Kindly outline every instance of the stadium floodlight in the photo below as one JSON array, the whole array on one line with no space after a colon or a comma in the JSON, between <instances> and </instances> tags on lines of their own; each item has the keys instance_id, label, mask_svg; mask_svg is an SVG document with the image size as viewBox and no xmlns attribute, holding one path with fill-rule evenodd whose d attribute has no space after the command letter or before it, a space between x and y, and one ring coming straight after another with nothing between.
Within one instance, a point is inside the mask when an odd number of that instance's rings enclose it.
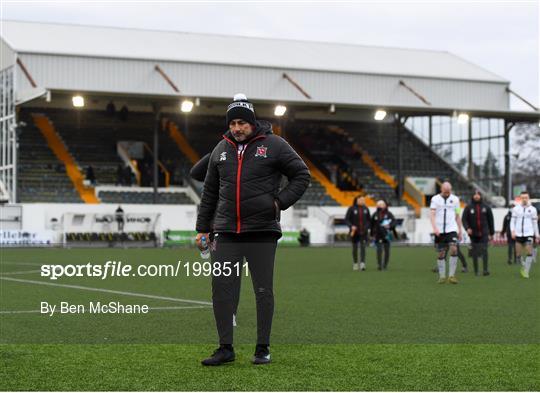
<instances>
[{"instance_id":1,"label":"stadium floodlight","mask_svg":"<svg viewBox=\"0 0 540 393\"><path fill-rule=\"evenodd\" d=\"M377 121L383 121L386 116L386 111L382 110L378 110L375 112L374 119Z\"/></svg>"},{"instance_id":2,"label":"stadium floodlight","mask_svg":"<svg viewBox=\"0 0 540 393\"><path fill-rule=\"evenodd\" d=\"M192 111L194 105L193 101L188 100L184 100L181 104L181 111L185 113L188 113Z\"/></svg>"},{"instance_id":3,"label":"stadium floodlight","mask_svg":"<svg viewBox=\"0 0 540 393\"><path fill-rule=\"evenodd\" d=\"M287 109L287 107L283 105L278 105L275 107L274 114L274 115L280 117L284 115Z\"/></svg>"},{"instance_id":4,"label":"stadium floodlight","mask_svg":"<svg viewBox=\"0 0 540 393\"><path fill-rule=\"evenodd\" d=\"M83 97L79 95L72 97L72 103L74 107L84 107L85 104L84 97Z\"/></svg>"},{"instance_id":5,"label":"stadium floodlight","mask_svg":"<svg viewBox=\"0 0 540 393\"><path fill-rule=\"evenodd\" d=\"M460 113L457 117L457 123L461 125L467 124L469 120L469 115L465 113Z\"/></svg>"}]
</instances>

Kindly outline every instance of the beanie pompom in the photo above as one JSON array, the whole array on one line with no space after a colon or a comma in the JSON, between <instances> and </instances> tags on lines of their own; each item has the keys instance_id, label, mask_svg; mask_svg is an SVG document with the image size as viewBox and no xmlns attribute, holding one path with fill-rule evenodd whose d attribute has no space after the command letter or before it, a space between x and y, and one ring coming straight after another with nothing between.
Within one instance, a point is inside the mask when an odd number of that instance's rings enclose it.
<instances>
[{"instance_id":1,"label":"beanie pompom","mask_svg":"<svg viewBox=\"0 0 540 393\"><path fill-rule=\"evenodd\" d=\"M252 103L249 102L245 94L241 93L236 93L233 98L233 102L229 105L227 109L226 120L226 124L229 125L232 120L237 119L242 119L247 122L253 125L256 125L255 111Z\"/></svg>"},{"instance_id":2,"label":"beanie pompom","mask_svg":"<svg viewBox=\"0 0 540 393\"><path fill-rule=\"evenodd\" d=\"M247 101L247 96L245 94L241 93L238 93L234 95L233 101Z\"/></svg>"}]
</instances>

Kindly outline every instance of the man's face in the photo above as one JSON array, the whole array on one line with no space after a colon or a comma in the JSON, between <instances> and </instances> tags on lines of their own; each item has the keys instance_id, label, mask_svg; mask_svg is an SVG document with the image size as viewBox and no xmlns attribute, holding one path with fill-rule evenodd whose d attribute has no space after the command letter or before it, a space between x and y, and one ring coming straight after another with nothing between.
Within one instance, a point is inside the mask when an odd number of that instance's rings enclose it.
<instances>
[{"instance_id":1,"label":"man's face","mask_svg":"<svg viewBox=\"0 0 540 393\"><path fill-rule=\"evenodd\" d=\"M477 193L476 192L473 196L473 200L477 202L479 202L481 199L481 195Z\"/></svg>"},{"instance_id":2,"label":"man's face","mask_svg":"<svg viewBox=\"0 0 540 393\"><path fill-rule=\"evenodd\" d=\"M522 194L520 195L521 203L523 206L527 206L529 203L529 195L527 194Z\"/></svg>"},{"instance_id":3,"label":"man's face","mask_svg":"<svg viewBox=\"0 0 540 393\"><path fill-rule=\"evenodd\" d=\"M446 198L450 196L452 188L451 187L448 183L444 183L441 188L441 193L444 198Z\"/></svg>"},{"instance_id":4,"label":"man's face","mask_svg":"<svg viewBox=\"0 0 540 393\"><path fill-rule=\"evenodd\" d=\"M365 204L365 199L364 197L361 197L357 198L357 204L360 206L364 206Z\"/></svg>"},{"instance_id":5,"label":"man's face","mask_svg":"<svg viewBox=\"0 0 540 393\"><path fill-rule=\"evenodd\" d=\"M384 201L380 200L377 203L377 208L382 209L384 210L386 207L386 203Z\"/></svg>"},{"instance_id":6,"label":"man's face","mask_svg":"<svg viewBox=\"0 0 540 393\"><path fill-rule=\"evenodd\" d=\"M253 132L253 126L249 123L242 119L234 119L229 123L229 127L233 136L237 142L242 142L246 140Z\"/></svg>"}]
</instances>

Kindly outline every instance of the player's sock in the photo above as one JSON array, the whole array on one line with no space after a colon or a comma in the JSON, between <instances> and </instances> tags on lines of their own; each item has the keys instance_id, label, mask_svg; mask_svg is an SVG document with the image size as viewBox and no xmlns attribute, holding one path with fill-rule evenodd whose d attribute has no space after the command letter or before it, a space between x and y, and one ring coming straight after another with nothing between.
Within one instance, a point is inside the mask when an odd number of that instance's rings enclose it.
<instances>
[{"instance_id":1,"label":"player's sock","mask_svg":"<svg viewBox=\"0 0 540 393\"><path fill-rule=\"evenodd\" d=\"M533 258L532 255L528 255L525 259L524 268L527 274L529 273L531 266Z\"/></svg>"},{"instance_id":2,"label":"player's sock","mask_svg":"<svg viewBox=\"0 0 540 393\"><path fill-rule=\"evenodd\" d=\"M445 278L446 276L446 269L445 260L443 259L438 259L437 262L438 270L440 279L441 278Z\"/></svg>"},{"instance_id":3,"label":"player's sock","mask_svg":"<svg viewBox=\"0 0 540 393\"><path fill-rule=\"evenodd\" d=\"M520 256L520 263L522 267L525 267L525 262L526 258L522 256Z\"/></svg>"},{"instance_id":4,"label":"player's sock","mask_svg":"<svg viewBox=\"0 0 540 393\"><path fill-rule=\"evenodd\" d=\"M455 274L457 266L457 261L458 257L456 256L450 256L449 261L449 276L451 277L455 276Z\"/></svg>"}]
</instances>

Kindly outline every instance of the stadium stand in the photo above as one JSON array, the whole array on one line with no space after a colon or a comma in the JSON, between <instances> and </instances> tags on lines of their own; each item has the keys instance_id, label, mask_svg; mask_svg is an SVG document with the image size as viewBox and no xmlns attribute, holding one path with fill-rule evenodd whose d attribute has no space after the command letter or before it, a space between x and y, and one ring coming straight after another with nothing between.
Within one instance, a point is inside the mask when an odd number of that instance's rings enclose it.
<instances>
[{"instance_id":1,"label":"stadium stand","mask_svg":"<svg viewBox=\"0 0 540 393\"><path fill-rule=\"evenodd\" d=\"M437 178L439 182L449 180L453 185L455 193L465 200L469 200L474 191L474 186L457 173L435 152L428 147L409 130L404 127L402 134L402 170L405 176L429 176ZM342 125L346 132L382 166L393 176L397 176L398 167L397 137L397 130L393 124L385 123L366 123L349 123Z\"/></svg>"},{"instance_id":2,"label":"stadium stand","mask_svg":"<svg viewBox=\"0 0 540 393\"><path fill-rule=\"evenodd\" d=\"M178 132L164 126L160 133L159 159L169 174L170 185L184 185L190 182L186 174L196 157L210 152L226 128L222 114L235 91L244 89L256 102L257 114L283 124L284 136L289 138L303 128L320 127L335 134L332 124L343 130L339 140L346 145L340 148L329 142L316 156L307 148L302 154L310 154L313 164L310 169L320 169L305 200L321 203L349 204L349 193L359 192L397 204L396 185L399 177L403 200L418 212L430 199L404 177L419 176L451 181L457 194L467 201L474 186L485 187L487 180L498 183L483 190L494 203L501 204L512 199L510 140L511 129L520 123L538 124L538 111L511 111L509 96L521 97L510 88L510 81L448 52L267 39L228 36L117 29L105 27L5 21L0 40L7 53L1 72L5 84L0 93L7 115L2 117L0 132L8 152L21 152L5 154L0 191L11 202L35 200L69 201L54 195L70 193L73 199L93 203L96 197L83 179L95 179L95 185L128 185L133 179L121 175L123 162L115 151L118 140L141 141L152 147L155 118L149 107L159 105L174 122ZM432 123L434 116L454 122L460 115L468 115L471 136L483 129L476 120L498 119L499 135L444 142L445 149L467 144L472 154L461 148L452 157L467 166L470 180L403 126L399 135L389 119L430 120L431 141L448 132L439 122ZM27 158L38 152L24 146L35 142L10 137L11 131L21 127L17 124L31 113L44 113L39 129L53 153L47 151L51 164L28 163ZM497 169L503 176L479 173L483 153L472 147L476 144L498 146ZM251 51L252 62L246 64L222 50L224 41ZM146 157L142 158L137 184L149 185L151 152L146 148ZM269 59L266 52L272 44L296 55ZM277 104L289 106L282 118L273 114ZM178 113L179 98L192 105L189 111ZM384 109L390 116L376 123L373 116ZM66 167L56 180L52 164ZM398 174L398 139L403 153ZM172 46L192 49L173 53L168 48ZM351 152L347 150L351 141L361 146ZM249 75L245 84L238 84L237 77ZM47 176L54 180L45 185L37 183ZM167 183L167 177L162 169L161 184ZM142 41L152 43L144 48L136 44ZM321 57L319 53L333 53L330 57ZM43 41L32 39L41 36L49 38ZM301 128L299 118L308 125ZM339 170L335 179L334 164ZM169 62L162 68L160 62ZM292 76L286 70L295 70Z\"/></svg>"},{"instance_id":3,"label":"stadium stand","mask_svg":"<svg viewBox=\"0 0 540 393\"><path fill-rule=\"evenodd\" d=\"M57 109L47 109L41 111L49 118L75 158L81 167L86 169L90 164L93 168L97 184L114 184L116 180L116 173L117 167L121 164L121 160L116 151L116 134L109 128L107 123L100 122L100 118L99 114L88 111L81 111ZM78 122L80 122L80 127L77 126Z\"/></svg>"},{"instance_id":4,"label":"stadium stand","mask_svg":"<svg viewBox=\"0 0 540 393\"><path fill-rule=\"evenodd\" d=\"M124 164L117 152L116 145L118 141L127 140L141 141L151 146L153 136L154 116L150 113L129 113L129 119L125 121L119 118L110 116L104 111L91 110L79 111L66 109L34 108L21 111L21 118L26 124L21 135L21 155L19 163L20 189L20 202L82 202L66 174L62 163L56 158L38 129L33 125L32 113L43 113L52 123L82 172L91 165L94 173L96 184L119 184L119 170ZM159 150L162 165L166 167L169 174L171 185L184 185L186 175L189 170L190 165L177 147L166 133L161 132ZM138 192L100 193L105 198L104 202L123 203L148 203L153 200L152 193ZM186 194L160 195L160 203L194 203ZM142 178L143 185L150 186L148 176L151 176L151 163L152 156L147 154L144 160L147 164L139 164L141 168L147 168L147 177ZM164 185L164 172L160 170L161 187Z\"/></svg>"},{"instance_id":5,"label":"stadium stand","mask_svg":"<svg viewBox=\"0 0 540 393\"><path fill-rule=\"evenodd\" d=\"M83 202L66 173L65 167L62 162L58 160L49 147L45 139L37 127L34 126L32 118L21 111L21 120L26 125L22 127L19 137L19 148L18 165L17 169L19 178L18 185L18 198L20 202L50 202L79 203Z\"/></svg>"},{"instance_id":6,"label":"stadium stand","mask_svg":"<svg viewBox=\"0 0 540 393\"><path fill-rule=\"evenodd\" d=\"M352 148L354 141L344 133L337 134L331 131L328 125L314 125L298 123L299 132L291 137L296 147L301 149L340 190L356 191L360 194L366 194L376 199L383 198L391 204L397 204L397 200L393 189L374 175L372 170L363 163L361 154Z\"/></svg>"},{"instance_id":7,"label":"stadium stand","mask_svg":"<svg viewBox=\"0 0 540 393\"><path fill-rule=\"evenodd\" d=\"M193 149L201 156L211 152L215 146L222 138L222 136L226 129L223 118L215 116L193 116L189 118L188 134L184 135ZM301 209L305 208L310 205L315 206L339 206L339 203L328 194L325 189L313 176L310 186L304 195L297 203L295 207ZM184 119L174 114L168 114L167 116L178 125L178 130L183 133L182 129L186 130ZM196 191L200 192L201 188L196 187Z\"/></svg>"},{"instance_id":8,"label":"stadium stand","mask_svg":"<svg viewBox=\"0 0 540 393\"><path fill-rule=\"evenodd\" d=\"M137 204L153 204L153 192L142 192L134 191L136 192L114 191L103 191L98 193L98 196L103 203L114 203ZM194 204L193 200L186 194L181 192L162 192L158 194L157 204Z\"/></svg>"},{"instance_id":9,"label":"stadium stand","mask_svg":"<svg viewBox=\"0 0 540 393\"><path fill-rule=\"evenodd\" d=\"M304 209L308 206L339 206L339 203L334 200L330 195L328 195L325 189L317 180L312 177L310 185L300 200L295 204L295 208Z\"/></svg>"},{"instance_id":10,"label":"stadium stand","mask_svg":"<svg viewBox=\"0 0 540 393\"><path fill-rule=\"evenodd\" d=\"M90 165L94 168L97 184L116 184L118 166L123 164L116 147L118 141L141 141L151 146L153 142L153 133L155 118L152 113L138 112L130 112L125 121L118 117L108 115L105 111L87 110L83 112L59 109L48 109L44 111L54 124L72 153L76 158L81 167L85 168ZM159 154L160 161L169 173L171 185L183 185L185 173L188 169L187 161L166 133L160 132ZM151 156L146 154L142 164L139 159L143 185L149 185L151 173L148 169ZM164 172L160 170L162 178ZM160 185L164 185L162 180Z\"/></svg>"},{"instance_id":11,"label":"stadium stand","mask_svg":"<svg viewBox=\"0 0 540 393\"><path fill-rule=\"evenodd\" d=\"M81 201L65 173L57 173L58 165L62 165L46 145L42 143L36 148L32 132L43 141L43 137L32 124L31 113L44 113L50 120L82 171L91 166L95 175L96 184L121 184L120 173L124 164L117 152L117 141L140 141L152 146L155 116L150 112L130 112L127 118L112 115L103 110L41 109L21 110L21 118L27 119L21 142L20 179L21 201L66 201L65 195L70 194L69 201ZM397 176L397 162L396 128L390 123L346 122L339 123L296 121L287 136L291 143L311 161L333 185L342 191L364 194L374 199L384 198L392 205L398 204L395 186L375 175L373 168L366 164L363 154L368 155L393 177ZM225 127L222 117L212 116L191 116L187 125L184 118L176 114L164 114L165 120L160 134L159 155L162 166L166 167L171 185L190 185L187 175L193 161L211 151L222 137ZM468 199L474 188L439 156L408 130L404 129L402 136L402 169L405 176L434 176L440 181L449 179L460 197ZM337 199L314 177L311 186L296 206L302 209L309 205L322 206L334 206L343 204L344 200ZM98 195L103 202L118 203L153 203L153 192L105 191ZM138 162L142 177L141 185L150 186L152 155L147 147L145 159ZM160 193L159 203L172 204L193 203L189 196L179 193ZM37 164L29 161L38 154L48 156L48 162ZM53 186L48 182L36 180L54 178L59 187ZM164 185L165 171L160 171L160 186ZM361 151L354 149L354 145L361 147ZM193 188L200 193L200 187Z\"/></svg>"},{"instance_id":12,"label":"stadium stand","mask_svg":"<svg viewBox=\"0 0 540 393\"><path fill-rule=\"evenodd\" d=\"M190 145L201 157L212 151L218 142L222 140L222 135L227 129L225 122L224 117L212 116L190 115L189 122L186 127L186 119L177 114L167 113L166 117L175 123L179 130L186 138Z\"/></svg>"}]
</instances>

